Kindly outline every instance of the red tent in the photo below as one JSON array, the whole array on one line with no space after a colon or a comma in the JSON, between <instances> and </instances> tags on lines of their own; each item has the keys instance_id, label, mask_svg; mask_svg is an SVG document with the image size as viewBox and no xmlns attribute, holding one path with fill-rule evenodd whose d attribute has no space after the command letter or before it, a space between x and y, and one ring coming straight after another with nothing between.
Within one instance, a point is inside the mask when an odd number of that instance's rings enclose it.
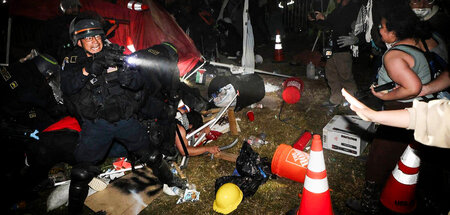
<instances>
[{"instance_id":1,"label":"red tent","mask_svg":"<svg viewBox=\"0 0 450 215\"><path fill-rule=\"evenodd\" d=\"M162 7L157 3L152 0L143 0L142 3L148 5L149 9L145 11L135 11L127 8L128 0L118 0L116 4L102 0L80 0L82 6L81 11L93 11L104 17L129 21L129 24L120 24L116 30L114 35L109 41L126 47L127 43L127 38L130 37L136 50L144 49L159 43L167 41L175 45L178 50L179 60L178 65L180 72L180 77L191 71L201 58L201 54L196 48L193 42L178 25L173 17ZM59 0L16 0L10 2L10 11L11 15L17 15L42 20L53 18L58 15L58 10Z\"/></svg>"}]
</instances>

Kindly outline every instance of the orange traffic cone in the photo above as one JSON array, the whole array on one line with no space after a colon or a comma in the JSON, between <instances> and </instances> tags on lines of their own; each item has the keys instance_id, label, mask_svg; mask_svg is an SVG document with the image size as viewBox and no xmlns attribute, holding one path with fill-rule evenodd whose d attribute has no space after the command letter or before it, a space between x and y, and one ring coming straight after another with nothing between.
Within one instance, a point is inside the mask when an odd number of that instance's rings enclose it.
<instances>
[{"instance_id":1,"label":"orange traffic cone","mask_svg":"<svg viewBox=\"0 0 450 215\"><path fill-rule=\"evenodd\" d=\"M297 212L297 215L314 215L318 214L323 215L332 215L333 213L330 194L328 184L326 171L325 166L322 143L320 135L314 135L313 137L311 150L307 173L305 178L304 185L302 193L302 198L299 209Z\"/></svg>"},{"instance_id":2,"label":"orange traffic cone","mask_svg":"<svg viewBox=\"0 0 450 215\"><path fill-rule=\"evenodd\" d=\"M135 48L132 40L131 37L128 36L127 39L126 44L127 42L127 49L132 53L133 53L137 50Z\"/></svg>"},{"instance_id":3,"label":"orange traffic cone","mask_svg":"<svg viewBox=\"0 0 450 215\"><path fill-rule=\"evenodd\" d=\"M277 30L277 33L275 39L275 45L274 58L274 62L280 62L284 61L283 49L282 48L281 38L279 30Z\"/></svg>"},{"instance_id":4,"label":"orange traffic cone","mask_svg":"<svg viewBox=\"0 0 450 215\"><path fill-rule=\"evenodd\" d=\"M127 5L127 8L131 10L140 11L144 11L149 9L149 6L145 4L140 3L142 2L133 1L129 1Z\"/></svg>"},{"instance_id":5,"label":"orange traffic cone","mask_svg":"<svg viewBox=\"0 0 450 215\"><path fill-rule=\"evenodd\" d=\"M416 207L415 193L416 185L418 178L420 162L420 158L418 156L418 151L414 149L409 145L401 156L400 160L393 171L384 188L381 195L380 200L383 205L387 208L393 211L400 213L409 213L413 211Z\"/></svg>"}]
</instances>

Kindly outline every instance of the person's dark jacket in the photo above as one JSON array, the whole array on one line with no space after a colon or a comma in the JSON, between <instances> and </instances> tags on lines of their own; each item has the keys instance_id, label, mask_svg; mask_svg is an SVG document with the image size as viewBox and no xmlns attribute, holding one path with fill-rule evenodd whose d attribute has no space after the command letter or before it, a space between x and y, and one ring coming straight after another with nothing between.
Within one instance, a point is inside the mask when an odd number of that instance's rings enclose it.
<instances>
[{"instance_id":1,"label":"person's dark jacket","mask_svg":"<svg viewBox=\"0 0 450 215\"><path fill-rule=\"evenodd\" d=\"M322 22L322 20L318 21L318 25L323 25L326 29L330 29L334 32L332 33L333 47L333 52L347 52L351 50L347 47L340 48L337 44L337 38L340 36L347 36L352 30L351 26L352 22L356 20L360 8L360 4L350 1L347 5L343 6L339 3L336 7Z\"/></svg>"},{"instance_id":2,"label":"person's dark jacket","mask_svg":"<svg viewBox=\"0 0 450 215\"><path fill-rule=\"evenodd\" d=\"M136 71L123 70L120 66L118 71L106 73L106 69L98 76L90 74L87 76L83 75L82 69L86 67L106 51L108 51L108 46L104 46L102 51L92 57L88 57L82 48L76 47L72 53L66 58L64 68L61 75L61 89L65 97L65 100L71 113L81 119L86 119L90 120L97 119L104 119L110 122L115 122L122 119L127 119L134 116L139 107L142 97L142 92L143 82L140 73ZM124 73L128 74L128 80L126 85L122 84L121 78Z\"/></svg>"}]
</instances>

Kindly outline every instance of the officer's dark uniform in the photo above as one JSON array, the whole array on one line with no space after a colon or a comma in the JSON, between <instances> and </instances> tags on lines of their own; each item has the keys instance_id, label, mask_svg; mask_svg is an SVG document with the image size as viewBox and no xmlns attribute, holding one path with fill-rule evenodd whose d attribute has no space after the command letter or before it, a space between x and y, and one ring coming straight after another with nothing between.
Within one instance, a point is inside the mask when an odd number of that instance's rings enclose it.
<instances>
[{"instance_id":1,"label":"officer's dark uniform","mask_svg":"<svg viewBox=\"0 0 450 215\"><path fill-rule=\"evenodd\" d=\"M147 96L143 103L142 108L139 109L139 116L141 121L145 123L151 140L160 151L166 156L171 157L177 153L174 142L175 138L176 123L175 116L180 98L186 104L194 110L200 111L206 108L207 104L206 100L202 98L198 89L191 88L185 84L180 82L179 77L179 72L177 64L178 60L177 50L174 45L168 42L164 42L139 51L127 57L131 60L130 58L143 59L133 65L137 70L142 71L142 75Z\"/></svg>"},{"instance_id":2,"label":"officer's dark uniform","mask_svg":"<svg viewBox=\"0 0 450 215\"><path fill-rule=\"evenodd\" d=\"M41 62L44 55L48 59L54 59L49 56L40 54L31 60L28 60L22 63L18 62L14 63L7 67L0 67L0 73L4 81L0 82L1 96L3 103L0 107L2 119L14 118L16 122L31 128L41 131L61 117L61 113L58 112L58 103L53 95L52 89L48 83L52 77L44 73L49 70L49 66L45 65ZM53 69L56 77L57 70L59 69L57 65L50 65L56 67L51 69Z\"/></svg>"},{"instance_id":3,"label":"officer's dark uniform","mask_svg":"<svg viewBox=\"0 0 450 215\"><path fill-rule=\"evenodd\" d=\"M148 144L144 130L134 116L139 104L139 90L144 84L139 82L140 78L139 72L134 73L136 81L132 81L127 87L123 87L119 81L118 71L106 74L106 69L104 74L96 77L94 75L84 76L81 69L93 61L93 57L88 57L82 48L77 47L71 55L71 61L66 62L62 78L62 88L63 92L68 98L66 103L70 103L71 107L82 121L81 143L75 153L77 161L95 163L101 161L104 157L108 150L113 138L117 138L124 143L129 151L135 151Z\"/></svg>"},{"instance_id":4,"label":"officer's dark uniform","mask_svg":"<svg viewBox=\"0 0 450 215\"><path fill-rule=\"evenodd\" d=\"M35 152L46 152L41 135L38 140L29 136L35 130L40 132L66 114L64 108L56 101L52 88L48 83L53 84L54 78L58 75L60 68L55 62L54 58L46 54L39 54L33 58L22 63L18 62L5 67L0 67L0 73L1 77L0 86L1 93L0 98L3 102L0 106L0 139L4 147L3 153L6 160L10 161L11 165L7 165L3 170L4 176L4 180L8 185L5 192L13 194L7 200L4 204L9 206L19 200L28 200L35 197L37 185L44 179L48 178L48 171L55 163L55 157L46 155L45 160L39 159L33 159ZM24 154L26 154L26 161L28 165L25 166L24 159ZM61 148L53 147L54 151Z\"/></svg>"},{"instance_id":5,"label":"officer's dark uniform","mask_svg":"<svg viewBox=\"0 0 450 215\"><path fill-rule=\"evenodd\" d=\"M69 213L80 213L88 191L88 184L93 177L100 172L95 165L104 158L111 146L113 140L117 140L125 145L128 151L133 154L138 162L145 163L150 167L161 182L166 183L170 186L181 186L180 181L171 173L167 163L162 159L162 155L157 151L150 148L149 139L145 129L135 117L142 97L143 81L140 72L119 68L119 71L107 73L105 68L96 74L83 75L83 68L87 70L94 63L112 51L112 46L104 45L101 51L89 57L83 48L76 47L71 55L66 58L64 68L61 77L61 88L65 96L65 102L69 108L79 119L82 129L79 144L75 151L75 158L78 164L72 168L71 183L69 193ZM75 32L87 32L86 36L104 35L100 25L97 21L93 20L84 21L80 20L74 27ZM97 32L89 33L93 29Z\"/></svg>"}]
</instances>

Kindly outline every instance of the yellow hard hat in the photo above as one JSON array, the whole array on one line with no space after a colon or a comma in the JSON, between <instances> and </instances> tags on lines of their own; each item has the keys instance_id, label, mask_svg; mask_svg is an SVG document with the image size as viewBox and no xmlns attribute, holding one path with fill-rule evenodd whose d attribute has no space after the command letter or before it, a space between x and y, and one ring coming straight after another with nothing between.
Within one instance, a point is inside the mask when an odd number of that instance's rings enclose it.
<instances>
[{"instance_id":1,"label":"yellow hard hat","mask_svg":"<svg viewBox=\"0 0 450 215\"><path fill-rule=\"evenodd\" d=\"M219 188L216 194L216 198L213 204L213 207L214 211L224 214L228 214L230 213L237 208L237 207L241 202L243 198L243 194L239 187L236 185L232 183L226 183Z\"/></svg>"}]
</instances>

